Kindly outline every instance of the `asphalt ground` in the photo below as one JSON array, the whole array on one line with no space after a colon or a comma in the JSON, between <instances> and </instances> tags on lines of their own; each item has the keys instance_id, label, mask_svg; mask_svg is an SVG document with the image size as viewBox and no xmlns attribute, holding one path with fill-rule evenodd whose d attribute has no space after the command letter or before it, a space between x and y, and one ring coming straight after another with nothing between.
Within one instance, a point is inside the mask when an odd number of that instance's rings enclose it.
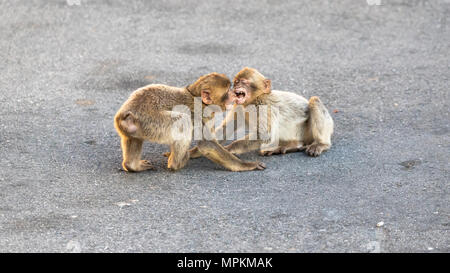
<instances>
[{"instance_id":1,"label":"asphalt ground","mask_svg":"<svg viewBox=\"0 0 450 273\"><path fill-rule=\"evenodd\" d=\"M23 1L0 1L0 252L450 252L449 151L450 1L381 0L381 5L370 5L365 1L103 1L85 0ZM268 166L265 171L238 173L230 172L204 158L193 160L182 170L174 173L166 169L166 146L146 143L143 155L157 167L155 171L133 174L121 171L121 152L119 138L113 127L113 115L134 89L152 83L184 86L204 74L215 71L232 76L245 66L254 67L270 78L274 89L293 91L306 97L319 96L332 113L335 124L332 148L316 159L301 153L263 158L254 152L240 157L246 160L260 160Z\"/></svg>"}]
</instances>

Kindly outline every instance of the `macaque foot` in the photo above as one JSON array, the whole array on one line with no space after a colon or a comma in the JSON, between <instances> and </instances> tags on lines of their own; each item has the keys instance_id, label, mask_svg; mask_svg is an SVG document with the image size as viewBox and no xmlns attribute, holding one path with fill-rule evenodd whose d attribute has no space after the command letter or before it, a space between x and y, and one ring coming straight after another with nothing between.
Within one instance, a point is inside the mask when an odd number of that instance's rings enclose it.
<instances>
[{"instance_id":1,"label":"macaque foot","mask_svg":"<svg viewBox=\"0 0 450 273\"><path fill-rule=\"evenodd\" d=\"M140 165L139 167L141 171L148 170L152 169L153 170L155 169L153 165L147 160L142 160L140 161Z\"/></svg>"},{"instance_id":2,"label":"macaque foot","mask_svg":"<svg viewBox=\"0 0 450 273\"><path fill-rule=\"evenodd\" d=\"M246 167L245 169L237 170L240 171L246 171L259 170L263 170L267 167L266 166L264 163L260 162L247 162L245 163Z\"/></svg>"},{"instance_id":3,"label":"macaque foot","mask_svg":"<svg viewBox=\"0 0 450 273\"><path fill-rule=\"evenodd\" d=\"M135 164L124 163L123 166L126 171L133 172L139 172L147 170L153 170L155 169L153 165L147 160L140 160L139 163Z\"/></svg>"},{"instance_id":4,"label":"macaque foot","mask_svg":"<svg viewBox=\"0 0 450 273\"><path fill-rule=\"evenodd\" d=\"M262 150L260 151L260 155L264 156L268 156L280 154L286 154L288 149L287 147L277 147L276 149L272 150Z\"/></svg>"},{"instance_id":5,"label":"macaque foot","mask_svg":"<svg viewBox=\"0 0 450 273\"><path fill-rule=\"evenodd\" d=\"M299 145L293 146L288 145L286 146L280 146L276 148L273 150L262 150L260 151L260 155L265 156L269 156L273 155L284 154L294 152L298 152L304 149L303 145Z\"/></svg>"},{"instance_id":6,"label":"macaque foot","mask_svg":"<svg viewBox=\"0 0 450 273\"><path fill-rule=\"evenodd\" d=\"M316 157L320 155L322 152L328 148L328 145L322 144L311 144L306 147L306 153L310 156Z\"/></svg>"},{"instance_id":7,"label":"macaque foot","mask_svg":"<svg viewBox=\"0 0 450 273\"><path fill-rule=\"evenodd\" d=\"M265 163L259 162L257 162L256 167L256 169L260 170L264 170L266 167Z\"/></svg>"}]
</instances>

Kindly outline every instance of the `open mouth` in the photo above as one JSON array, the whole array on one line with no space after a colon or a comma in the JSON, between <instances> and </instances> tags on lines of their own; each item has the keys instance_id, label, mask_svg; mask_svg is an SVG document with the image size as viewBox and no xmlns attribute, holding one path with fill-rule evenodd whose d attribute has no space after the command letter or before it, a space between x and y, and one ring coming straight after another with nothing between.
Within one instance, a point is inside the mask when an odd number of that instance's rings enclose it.
<instances>
[{"instance_id":1,"label":"open mouth","mask_svg":"<svg viewBox=\"0 0 450 273\"><path fill-rule=\"evenodd\" d=\"M236 103L239 104L243 104L245 101L247 95L247 91L246 93L245 89L237 89L234 91L234 95L236 99L235 100Z\"/></svg>"}]
</instances>

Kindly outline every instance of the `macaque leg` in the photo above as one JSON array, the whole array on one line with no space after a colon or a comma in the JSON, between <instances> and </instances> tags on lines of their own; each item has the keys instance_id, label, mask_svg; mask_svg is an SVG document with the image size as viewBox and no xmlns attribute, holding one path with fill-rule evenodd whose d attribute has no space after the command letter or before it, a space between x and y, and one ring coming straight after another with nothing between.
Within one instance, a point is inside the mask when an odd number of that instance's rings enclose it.
<instances>
[{"instance_id":1,"label":"macaque leg","mask_svg":"<svg viewBox=\"0 0 450 273\"><path fill-rule=\"evenodd\" d=\"M258 170L262 170L266 168L265 164L260 162L246 162L241 160L234 155L227 151L225 148L215 141L200 141L198 144L198 148L202 155L206 157L212 161L224 167L229 170L234 171L243 171Z\"/></svg>"},{"instance_id":2,"label":"macaque leg","mask_svg":"<svg viewBox=\"0 0 450 273\"><path fill-rule=\"evenodd\" d=\"M168 159L168 168L172 170L177 170L185 166L189 159L189 147L192 137L192 126L190 117L191 116L185 113L170 111L165 111L161 112L154 112L150 114L146 113L140 113L141 119L146 120L148 123L136 132L144 136L145 136L147 140L163 144L169 144L171 152L167 153Z\"/></svg>"},{"instance_id":3,"label":"macaque leg","mask_svg":"<svg viewBox=\"0 0 450 273\"><path fill-rule=\"evenodd\" d=\"M202 157L202 155L197 146L193 147L193 148L189 150L190 155L190 159L194 159L197 158ZM170 156L170 152L167 152L163 154L163 156L168 157ZM218 143L222 144L223 140Z\"/></svg>"},{"instance_id":4,"label":"macaque leg","mask_svg":"<svg viewBox=\"0 0 450 273\"><path fill-rule=\"evenodd\" d=\"M150 169L154 169L150 162L146 160L141 160L141 157L143 141L144 140L123 136L121 138L121 143L123 154L123 161L122 165L125 170L131 172L138 172Z\"/></svg>"},{"instance_id":5,"label":"macaque leg","mask_svg":"<svg viewBox=\"0 0 450 273\"><path fill-rule=\"evenodd\" d=\"M185 141L174 141L170 146L171 151L168 160L168 168L172 170L177 170L183 168L187 163L189 159L189 151L188 151L190 143Z\"/></svg>"},{"instance_id":6,"label":"macaque leg","mask_svg":"<svg viewBox=\"0 0 450 273\"><path fill-rule=\"evenodd\" d=\"M244 139L237 140L226 146L225 147L230 153L235 154L239 154L246 153L252 151L258 150L263 142L262 140L249 140L247 135Z\"/></svg>"},{"instance_id":7,"label":"macaque leg","mask_svg":"<svg viewBox=\"0 0 450 273\"><path fill-rule=\"evenodd\" d=\"M190 156L190 158L197 158L202 157L202 153L199 150L197 146L193 147L193 148L189 150ZM217 142L221 145L227 141L224 140L220 140Z\"/></svg>"},{"instance_id":8,"label":"macaque leg","mask_svg":"<svg viewBox=\"0 0 450 273\"><path fill-rule=\"evenodd\" d=\"M306 148L306 153L311 156L318 156L324 151L331 147L331 136L333 132L333 121L327 110L318 97L311 97L309 101L310 119L308 123L307 133L308 133L310 138L312 138L312 142Z\"/></svg>"},{"instance_id":9,"label":"macaque leg","mask_svg":"<svg viewBox=\"0 0 450 273\"><path fill-rule=\"evenodd\" d=\"M190 156L190 158L198 158L202 156L202 155L197 146L189 150Z\"/></svg>"},{"instance_id":10,"label":"macaque leg","mask_svg":"<svg viewBox=\"0 0 450 273\"><path fill-rule=\"evenodd\" d=\"M267 156L279 154L284 154L293 152L297 152L305 149L302 142L298 141L284 141L286 142L281 142L279 146L274 149L270 150L262 150L260 151L260 155Z\"/></svg>"},{"instance_id":11,"label":"macaque leg","mask_svg":"<svg viewBox=\"0 0 450 273\"><path fill-rule=\"evenodd\" d=\"M194 147L193 148L189 150L190 158L193 159L201 157L202 155L198 149L198 147L196 146ZM168 157L170 156L171 152L166 152L162 154L164 155L162 156Z\"/></svg>"},{"instance_id":12,"label":"macaque leg","mask_svg":"<svg viewBox=\"0 0 450 273\"><path fill-rule=\"evenodd\" d=\"M168 130L167 134L171 140L169 144L170 146L170 154L168 160L168 168L172 170L177 170L182 168L186 165L188 161L190 156L189 152L189 148L192 138L192 130L193 130L190 116L184 113L169 112L173 123L166 129Z\"/></svg>"}]
</instances>

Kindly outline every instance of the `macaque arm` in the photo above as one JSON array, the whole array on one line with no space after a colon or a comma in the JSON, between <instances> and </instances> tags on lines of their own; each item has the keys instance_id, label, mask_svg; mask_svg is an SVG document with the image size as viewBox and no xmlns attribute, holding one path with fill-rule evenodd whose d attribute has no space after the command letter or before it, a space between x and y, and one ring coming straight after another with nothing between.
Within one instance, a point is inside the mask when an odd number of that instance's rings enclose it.
<instances>
[{"instance_id":1,"label":"macaque arm","mask_svg":"<svg viewBox=\"0 0 450 273\"><path fill-rule=\"evenodd\" d=\"M225 118L222 122L220 126L216 128L216 132L218 132L220 130L224 130L227 128L227 124L231 122L235 123L234 124L233 131L234 133L237 129L237 115L239 114L238 111L241 110L242 112L242 109L238 109L236 105L235 105L231 111L227 114Z\"/></svg>"},{"instance_id":2,"label":"macaque arm","mask_svg":"<svg viewBox=\"0 0 450 273\"><path fill-rule=\"evenodd\" d=\"M225 130L227 122L234 121L234 111L230 111L226 117L222 122L220 126L218 126L212 134L212 138L216 139L216 135L221 129ZM197 145L189 150L191 160L192 159L202 157L202 153L199 150ZM221 145L227 141L224 139L217 142ZM170 155L170 152L165 152L167 153L162 154L167 157ZM237 130L236 126L235 124L234 130Z\"/></svg>"},{"instance_id":3,"label":"macaque arm","mask_svg":"<svg viewBox=\"0 0 450 273\"><path fill-rule=\"evenodd\" d=\"M237 129L237 126L235 122L237 113L236 114L235 107L234 107L232 111L230 111L222 122L221 125L216 128L214 132L214 136L216 139L215 134L216 136L219 131L224 132L225 129L226 131L227 124L230 122L234 122L234 133ZM199 150L197 146L196 146L189 150L191 159L196 158L198 158L202 156L202 154ZM226 142L226 136L225 139L217 141L221 144L221 145Z\"/></svg>"}]
</instances>

